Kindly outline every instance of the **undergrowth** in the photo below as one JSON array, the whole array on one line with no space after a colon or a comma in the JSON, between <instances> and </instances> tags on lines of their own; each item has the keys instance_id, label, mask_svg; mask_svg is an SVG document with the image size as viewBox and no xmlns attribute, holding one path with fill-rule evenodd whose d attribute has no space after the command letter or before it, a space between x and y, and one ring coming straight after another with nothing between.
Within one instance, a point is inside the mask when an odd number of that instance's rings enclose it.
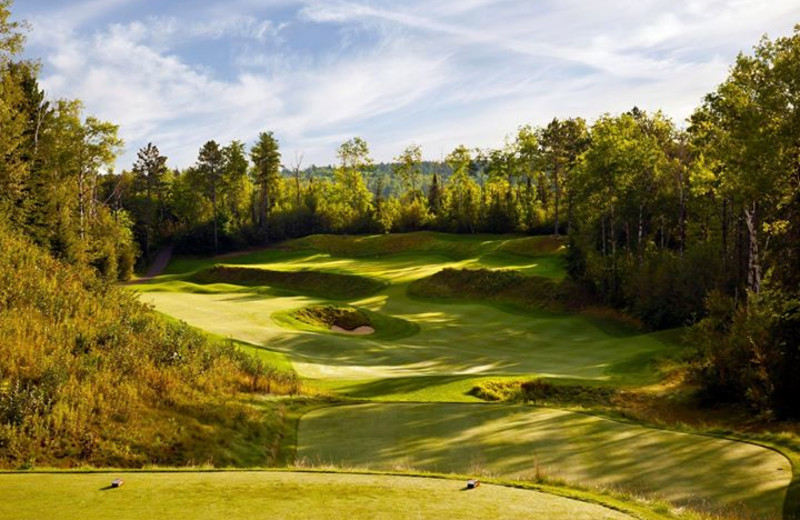
<instances>
[{"instance_id":1,"label":"undergrowth","mask_svg":"<svg viewBox=\"0 0 800 520\"><path fill-rule=\"evenodd\" d=\"M294 394L302 389L296 373L278 369L246 354L229 341L215 341L181 322L167 321L136 299L136 295L103 282L87 269L72 266L55 259L25 239L0 227L0 426L0 468L28 468L38 465L68 467L87 464L138 468L146 464L170 464L205 463L229 465L269 464L271 456L264 448L273 436L274 418L250 405L251 395L263 393Z\"/></svg>"}]
</instances>

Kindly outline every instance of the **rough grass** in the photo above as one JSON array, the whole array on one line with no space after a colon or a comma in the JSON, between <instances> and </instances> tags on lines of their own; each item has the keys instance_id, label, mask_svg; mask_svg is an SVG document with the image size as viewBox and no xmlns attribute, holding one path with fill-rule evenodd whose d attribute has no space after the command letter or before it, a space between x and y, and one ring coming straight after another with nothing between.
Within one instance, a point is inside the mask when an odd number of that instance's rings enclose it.
<instances>
[{"instance_id":1,"label":"rough grass","mask_svg":"<svg viewBox=\"0 0 800 520\"><path fill-rule=\"evenodd\" d=\"M385 284L377 280L359 276L307 270L293 271L281 271L253 268L219 265L197 272L188 279L192 282L202 284L215 284L219 283L251 287L256 286L265 286L333 299L340 300L365 297L371 295L385 287Z\"/></svg>"},{"instance_id":2,"label":"rough grass","mask_svg":"<svg viewBox=\"0 0 800 520\"><path fill-rule=\"evenodd\" d=\"M500 379L487 379L479 382L470 390L470 394L486 401L501 401L521 403L533 403L541 405L578 405L587 407L600 406L612 406L614 397L618 394L618 390L614 388L582 385L557 385L542 379Z\"/></svg>"},{"instance_id":3,"label":"rough grass","mask_svg":"<svg viewBox=\"0 0 800 520\"><path fill-rule=\"evenodd\" d=\"M515 305L538 307L559 310L584 306L587 302L585 297L574 284L566 280L558 281L551 278L536 276L525 276L518 270L462 269L447 268L426 278L416 280L409 285L408 290L410 296L418 298L440 299L483 300Z\"/></svg>"},{"instance_id":4,"label":"rough grass","mask_svg":"<svg viewBox=\"0 0 800 520\"><path fill-rule=\"evenodd\" d=\"M733 508L742 503L762 518L779 518L792 469L788 460L774 451L744 443L703 436L659 430L566 411L518 406L475 404L401 404L378 403L321 409L306 414L300 424L298 457L312 463L383 469L403 467L419 470L464 473L485 473L510 478L534 478L537 474L589 485L605 486L663 497L677 503L702 507Z\"/></svg>"},{"instance_id":5,"label":"rough grass","mask_svg":"<svg viewBox=\"0 0 800 520\"><path fill-rule=\"evenodd\" d=\"M566 251L566 237L557 237L552 235L521 238L506 241L499 246L498 250L519 255L532 256L560 255Z\"/></svg>"},{"instance_id":6,"label":"rough grass","mask_svg":"<svg viewBox=\"0 0 800 520\"><path fill-rule=\"evenodd\" d=\"M137 467L150 463L177 464L212 461L227 465L271 464L272 460L265 446L274 438L273 416L260 414L249 405L253 392L293 393L300 385L296 374L276 371L242 352L227 342L213 340L185 324L166 320L121 289L106 285L91 272L59 261L21 237L0 226L0 467L11 468L41 465L68 467L85 464Z\"/></svg>"},{"instance_id":7,"label":"rough grass","mask_svg":"<svg viewBox=\"0 0 800 520\"><path fill-rule=\"evenodd\" d=\"M387 475L305 472L179 472L28 474L0 475L0 487L3 491L3 499L0 503L0 519L19 520L50 518L73 520L116 519L167 518L179 520L278 518L285 519L392 519L409 518L437 520L444 518L494 519L499 518L546 518L554 520L622 520L634 517L599 505L529 490L486 484L468 492L464 491L464 481ZM124 485L117 489L108 489L111 479L123 477ZM30 494L35 489L35 500Z\"/></svg>"}]
</instances>

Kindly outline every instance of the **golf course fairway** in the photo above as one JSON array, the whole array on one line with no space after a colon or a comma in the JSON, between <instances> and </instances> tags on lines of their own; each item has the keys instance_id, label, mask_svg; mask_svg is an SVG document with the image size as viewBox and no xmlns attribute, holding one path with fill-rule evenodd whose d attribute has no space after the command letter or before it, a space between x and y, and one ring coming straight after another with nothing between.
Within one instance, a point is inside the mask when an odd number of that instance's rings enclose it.
<instances>
[{"instance_id":1,"label":"golf course fairway","mask_svg":"<svg viewBox=\"0 0 800 520\"><path fill-rule=\"evenodd\" d=\"M307 291L222 283L192 283L192 274L215 265L214 260L184 260L172 263L166 275L136 287L144 301L152 303L157 310L223 337L230 337L289 357L300 376L316 379L349 381L417 376L492 375L531 375L625 384L654 380L651 359L676 347L659 334L647 334L624 329L616 324L576 314L556 313L535 309L518 309L479 302L445 302L411 299L406 292L409 283L448 267L488 267L494 269L514 268L530 276L564 277L560 255L527 257L505 250L524 251L531 248L532 238L474 237L453 237L439 233L410 234L433 252L408 250L375 256L335 256L325 251L297 249L313 242L312 237L274 249L218 260L223 264L267 269L273 272L311 269L350 276L365 276L388 285L372 296L340 302L415 324L420 332L394 340L382 340L378 337L347 337L288 327L272 315L303 307L331 303L319 297L320 287L309 287ZM412 245L407 235L389 237ZM355 253L362 253L357 241L350 244ZM348 242L337 240L337 252ZM393 252L398 246L386 245Z\"/></svg>"},{"instance_id":2,"label":"golf course fairway","mask_svg":"<svg viewBox=\"0 0 800 520\"><path fill-rule=\"evenodd\" d=\"M259 251L210 259L179 258L171 262L164 274L131 287L157 310L217 335L237 340L245 349L296 371L308 384L337 397L372 402L324 407L302 416L298 425L297 462L306 465L491 475L513 479L542 478L562 479L569 484L611 488L708 510L731 511L745 510L765 518L779 518L792 474L791 464L783 455L760 446L715 437L655 429L562 410L480 402L470 391L482 379L537 378L563 383L622 388L657 383L661 377L654 359L683 353L679 331L644 332L602 314L546 310L533 305L473 298L468 300L411 297L407 288L444 269L514 269L520 276L564 280L563 244L558 238L482 235L462 236L425 232L362 237L311 236ZM360 336L331 331L293 318L300 310L343 305L370 317L375 333ZM342 297L360 286L366 289L356 297ZM319 287L320 280L335 280L335 287ZM463 294L481 294L472 285Z\"/></svg>"},{"instance_id":3,"label":"golf course fairway","mask_svg":"<svg viewBox=\"0 0 800 520\"><path fill-rule=\"evenodd\" d=\"M121 474L99 473L0 474L0 519L31 520L54 518L61 520L138 520L148 518L161 518L175 520L254 520L280 518L284 520L319 519L418 519L469 518L475 520L505 518L546 518L552 520L626 520L634 517L597 505L534 491L485 484L473 490L465 491L464 481L396 476L287 472L201 472L180 471L163 473L137 472ZM125 482L120 488L110 489L110 481L121 476Z\"/></svg>"},{"instance_id":4,"label":"golf course fairway","mask_svg":"<svg viewBox=\"0 0 800 520\"><path fill-rule=\"evenodd\" d=\"M654 429L561 410L509 405L428 403L371 403L320 409L305 415L300 423L298 458L309 463L380 470L404 469L467 474L488 474L505 478L523 479L544 476L587 485L606 486L660 497L681 504L713 503L728 507L740 503L766 517L779 516L792 472L791 463L782 455L759 446L717 438Z\"/></svg>"}]
</instances>

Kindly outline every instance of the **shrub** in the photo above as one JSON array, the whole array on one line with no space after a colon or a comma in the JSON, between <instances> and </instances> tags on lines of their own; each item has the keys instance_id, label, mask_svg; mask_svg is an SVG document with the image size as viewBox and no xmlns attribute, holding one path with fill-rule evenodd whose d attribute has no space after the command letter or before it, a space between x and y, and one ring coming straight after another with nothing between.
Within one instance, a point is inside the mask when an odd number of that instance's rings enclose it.
<instances>
[{"instance_id":1,"label":"shrub","mask_svg":"<svg viewBox=\"0 0 800 520\"><path fill-rule=\"evenodd\" d=\"M149 463L187 464L197 453L230 464L270 463L266 457L258 460L231 457L231 446L243 441L232 415L242 415L261 437L248 441L256 454L271 440L268 425L238 398L241 391L296 393L300 387L295 374L278 371L252 359L229 343L212 341L186 324L167 321L139 302L133 294L102 281L91 269L67 265L0 226L0 421L0 467L17 467L32 459L45 465L68 466L83 464L138 466ZM200 423L191 410L206 410L207 418ZM192 450L176 449L191 445Z\"/></svg>"}]
</instances>

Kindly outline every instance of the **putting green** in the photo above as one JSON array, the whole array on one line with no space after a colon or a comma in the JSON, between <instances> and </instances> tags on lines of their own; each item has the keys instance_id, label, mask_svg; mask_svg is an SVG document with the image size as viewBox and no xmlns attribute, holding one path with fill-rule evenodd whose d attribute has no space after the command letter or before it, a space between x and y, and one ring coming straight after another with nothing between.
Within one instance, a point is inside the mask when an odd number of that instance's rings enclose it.
<instances>
[{"instance_id":1,"label":"putting green","mask_svg":"<svg viewBox=\"0 0 800 520\"><path fill-rule=\"evenodd\" d=\"M332 464L356 468L425 470L438 472L481 473L523 479L543 475L585 485L610 486L637 493L659 496L680 504L735 506L741 504L765 518L780 517L785 494L793 470L787 459L774 451L741 442L643 427L572 412L523 406L476 404L405 404L375 403L320 409L305 415L299 425L298 458L312 464Z\"/></svg>"},{"instance_id":2,"label":"putting green","mask_svg":"<svg viewBox=\"0 0 800 520\"><path fill-rule=\"evenodd\" d=\"M546 518L556 520L624 520L632 517L601 506L533 491L488 485L464 493L464 483L459 481L395 476L282 472L187 472L166 473L135 472L120 475L103 473L47 474L0 474L0 519L31 520L54 518L69 520L168 518L173 520L262 519L386 519L409 518L437 520L443 518L493 519L500 518ZM113 478L122 476L124 485L117 489L105 489Z\"/></svg>"}]
</instances>

